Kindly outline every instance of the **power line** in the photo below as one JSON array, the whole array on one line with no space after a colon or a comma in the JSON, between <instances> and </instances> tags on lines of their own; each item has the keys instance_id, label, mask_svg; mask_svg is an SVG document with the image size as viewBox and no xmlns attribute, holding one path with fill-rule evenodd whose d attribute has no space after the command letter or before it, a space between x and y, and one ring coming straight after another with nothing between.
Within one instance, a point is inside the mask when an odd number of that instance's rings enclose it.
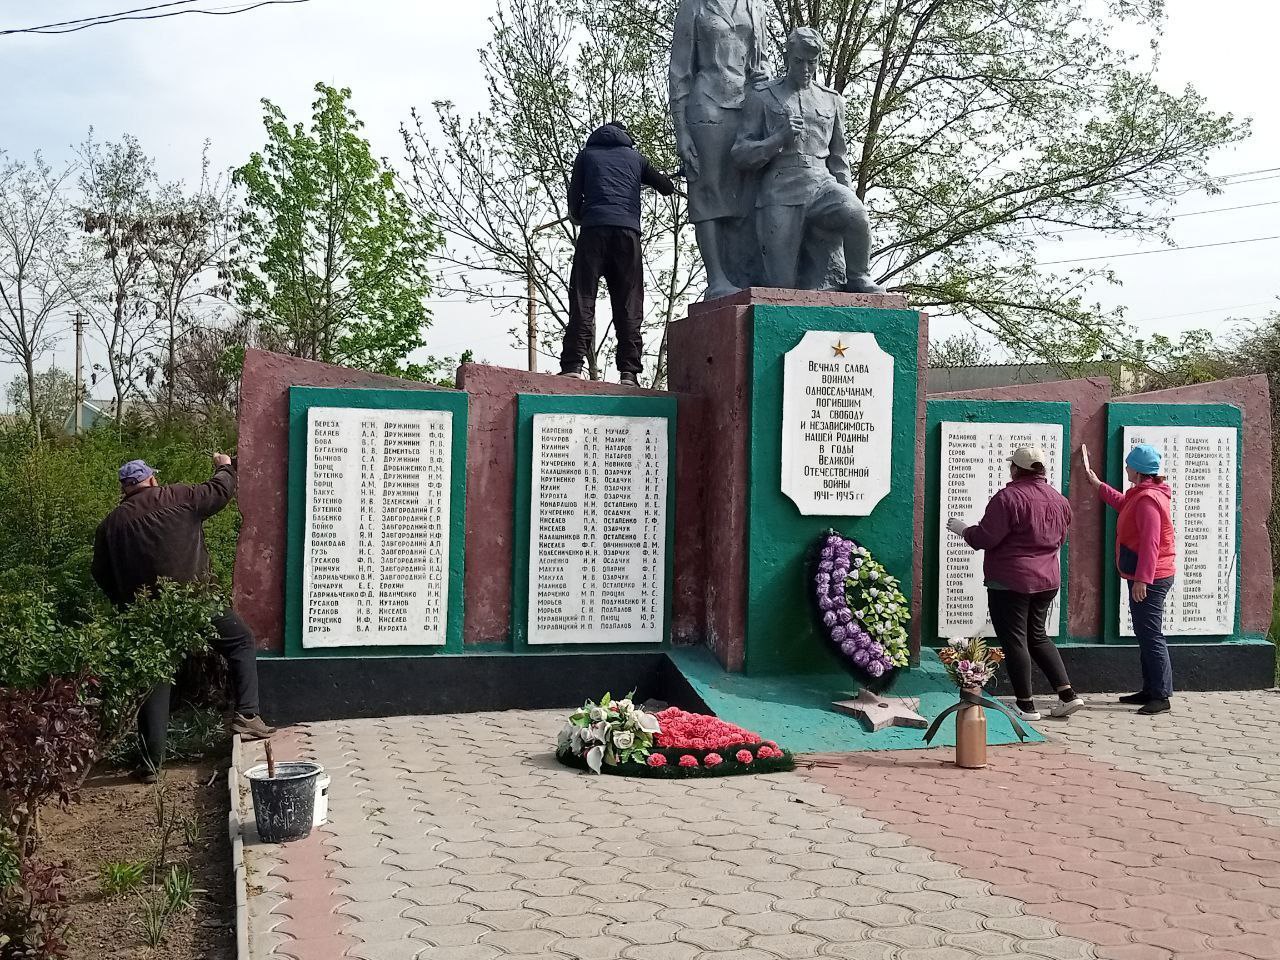
<instances>
[{"instance_id":1,"label":"power line","mask_svg":"<svg viewBox=\"0 0 1280 960\"><path fill-rule=\"evenodd\" d=\"M0 30L0 36L19 34L53 35L74 33L94 27L128 21L156 20L191 14L214 16L230 16L247 12L271 5L287 5L309 2L309 0L258 0L247 5L227 6L209 9L194 9L172 10L160 13L148 13L144 11L159 10L174 6L182 6L195 0L175 0L172 2L101 15L97 17L29 27Z\"/></svg>"},{"instance_id":2,"label":"power line","mask_svg":"<svg viewBox=\"0 0 1280 960\"><path fill-rule=\"evenodd\" d=\"M1204 215L1243 210L1280 204L1280 200L1273 200L1241 205L1175 214L1170 214L1169 219L1179 219ZM1056 234L1063 234L1088 230L1092 231L1100 228L1083 226L1074 227L1052 232Z\"/></svg>"},{"instance_id":3,"label":"power line","mask_svg":"<svg viewBox=\"0 0 1280 960\"><path fill-rule=\"evenodd\" d=\"M1280 240L1280 235L1275 236L1226 241L1212 243L1173 247L1144 251L1138 251L1099 256L1083 257L1036 263L1037 266L1043 266L1092 261L1104 260L1181 251L1276 240Z\"/></svg>"},{"instance_id":4,"label":"power line","mask_svg":"<svg viewBox=\"0 0 1280 960\"><path fill-rule=\"evenodd\" d=\"M1176 314L1142 318L1131 322L1142 323L1200 315L1257 306L1266 305L1274 301L1263 301L1238 305L1230 305Z\"/></svg>"}]
</instances>

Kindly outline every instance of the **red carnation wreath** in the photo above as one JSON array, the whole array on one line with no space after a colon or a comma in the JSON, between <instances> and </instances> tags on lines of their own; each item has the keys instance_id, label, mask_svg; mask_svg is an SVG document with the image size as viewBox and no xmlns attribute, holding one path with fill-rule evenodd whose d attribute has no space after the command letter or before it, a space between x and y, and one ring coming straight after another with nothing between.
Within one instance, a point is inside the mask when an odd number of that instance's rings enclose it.
<instances>
[{"instance_id":1,"label":"red carnation wreath","mask_svg":"<svg viewBox=\"0 0 1280 960\"><path fill-rule=\"evenodd\" d=\"M792 754L771 741L763 740L759 735L713 716L691 713L675 707L669 707L653 715L661 727L644 762L633 761L604 765L601 772L621 775L678 778L701 776L719 776L792 770L796 764ZM565 764L585 769L585 761L570 750L559 749L556 756Z\"/></svg>"}]
</instances>

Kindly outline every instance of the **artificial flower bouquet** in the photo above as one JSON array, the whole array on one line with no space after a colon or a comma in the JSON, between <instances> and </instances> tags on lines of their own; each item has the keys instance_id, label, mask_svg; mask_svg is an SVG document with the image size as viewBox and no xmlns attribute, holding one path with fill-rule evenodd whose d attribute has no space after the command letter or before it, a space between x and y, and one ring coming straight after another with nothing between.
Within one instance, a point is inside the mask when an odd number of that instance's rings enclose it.
<instances>
[{"instance_id":1,"label":"artificial flower bouquet","mask_svg":"<svg viewBox=\"0 0 1280 960\"><path fill-rule=\"evenodd\" d=\"M598 704L589 700L570 717L558 740L557 754L566 752L581 759L592 772L599 773L605 765L613 767L634 762L643 764L661 727L655 716L634 705L631 694L615 702L607 692Z\"/></svg>"},{"instance_id":2,"label":"artificial flower bouquet","mask_svg":"<svg viewBox=\"0 0 1280 960\"><path fill-rule=\"evenodd\" d=\"M613 702L607 694L598 705L590 701L573 714L560 736L556 756L565 765L618 775L677 778L775 772L794 769L794 759L790 752L756 734L712 716L690 713L672 706L652 715L633 705L630 698ZM630 728L625 718L632 718Z\"/></svg>"},{"instance_id":3,"label":"artificial flower bouquet","mask_svg":"<svg viewBox=\"0 0 1280 960\"><path fill-rule=\"evenodd\" d=\"M989 647L985 639L979 636L970 638L954 638L939 650L939 658L944 665L951 680L962 689L979 690L994 678L998 664L1004 660L1004 653L1000 650Z\"/></svg>"},{"instance_id":4,"label":"artificial flower bouquet","mask_svg":"<svg viewBox=\"0 0 1280 960\"><path fill-rule=\"evenodd\" d=\"M910 618L910 604L901 591L901 584L863 545L832 530L825 534L820 542L813 574L814 595L826 637L844 666L866 687L876 692L884 692L911 661L907 625Z\"/></svg>"}]
</instances>

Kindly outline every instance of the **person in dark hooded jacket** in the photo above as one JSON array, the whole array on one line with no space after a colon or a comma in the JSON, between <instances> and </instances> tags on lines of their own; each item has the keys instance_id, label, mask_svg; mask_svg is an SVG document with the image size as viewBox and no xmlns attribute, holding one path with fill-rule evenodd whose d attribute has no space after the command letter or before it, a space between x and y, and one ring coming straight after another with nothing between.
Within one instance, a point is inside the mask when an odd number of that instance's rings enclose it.
<instances>
[{"instance_id":1,"label":"person in dark hooded jacket","mask_svg":"<svg viewBox=\"0 0 1280 960\"><path fill-rule=\"evenodd\" d=\"M561 375L581 378L583 363L594 342L596 304L600 280L603 276L608 286L617 341L617 365L622 383L637 385L642 366L643 268L641 244L641 187L646 184L665 196L674 193L674 183L639 154L629 133L617 122L596 128L575 160L569 186L568 207L571 221L580 227L570 278L570 313L561 359Z\"/></svg>"}]
</instances>

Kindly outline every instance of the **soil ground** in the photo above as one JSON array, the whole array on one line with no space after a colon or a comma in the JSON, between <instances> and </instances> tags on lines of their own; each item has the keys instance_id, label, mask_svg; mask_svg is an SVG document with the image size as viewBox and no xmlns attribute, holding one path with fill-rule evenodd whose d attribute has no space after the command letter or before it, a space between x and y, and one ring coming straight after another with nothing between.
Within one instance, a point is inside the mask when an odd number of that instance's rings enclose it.
<instances>
[{"instance_id":1,"label":"soil ground","mask_svg":"<svg viewBox=\"0 0 1280 960\"><path fill-rule=\"evenodd\" d=\"M72 879L70 953L72 960L97 960L105 957L156 960L232 960L235 952L234 901L227 823L229 806L226 778L227 759L216 756L167 768L165 775L167 801L178 818L194 818L198 825L190 844L181 827L172 831L167 861L188 863L197 893L192 908L172 914L162 943L154 949L146 945L142 924L142 889L110 897L104 896L100 882L101 865L112 862L148 861L155 856L160 844L154 787L134 783L122 770L97 770L82 790L81 800L66 811L50 810L45 814L41 859L67 862Z\"/></svg>"}]
</instances>

